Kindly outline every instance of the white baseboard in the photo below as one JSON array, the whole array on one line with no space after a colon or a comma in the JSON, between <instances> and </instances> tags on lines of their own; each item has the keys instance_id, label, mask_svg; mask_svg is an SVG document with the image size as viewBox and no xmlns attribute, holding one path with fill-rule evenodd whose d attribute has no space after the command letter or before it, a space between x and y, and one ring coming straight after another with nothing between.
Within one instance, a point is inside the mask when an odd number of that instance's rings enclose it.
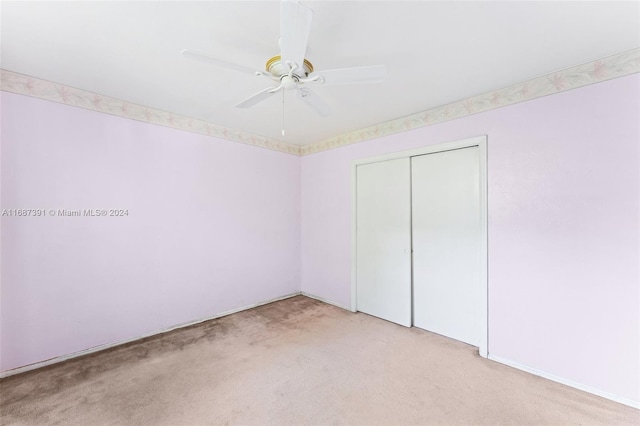
<instances>
[{"instance_id":1,"label":"white baseboard","mask_svg":"<svg viewBox=\"0 0 640 426\"><path fill-rule=\"evenodd\" d=\"M353 312L351 308L328 300L319 296L318 296L302 291L300 294L307 297L318 300L325 303L335 306L348 311Z\"/></svg>"},{"instance_id":2,"label":"white baseboard","mask_svg":"<svg viewBox=\"0 0 640 426\"><path fill-rule=\"evenodd\" d=\"M169 332L178 329L191 326L197 324L260 306L289 298L300 295L302 292L295 292L290 294L249 305L223 312L213 316L173 326L169 328L149 333L133 338L118 342L100 345L69 354L56 357L6 371L0 372L0 379L21 373L33 370L68 360L104 350L114 347L132 342L149 337Z\"/></svg>"},{"instance_id":3,"label":"white baseboard","mask_svg":"<svg viewBox=\"0 0 640 426\"><path fill-rule=\"evenodd\" d=\"M489 354L488 359L544 378L562 384L602 397L640 410L640 401L636 401L613 394L561 377L521 364L517 362L506 359Z\"/></svg>"}]
</instances>

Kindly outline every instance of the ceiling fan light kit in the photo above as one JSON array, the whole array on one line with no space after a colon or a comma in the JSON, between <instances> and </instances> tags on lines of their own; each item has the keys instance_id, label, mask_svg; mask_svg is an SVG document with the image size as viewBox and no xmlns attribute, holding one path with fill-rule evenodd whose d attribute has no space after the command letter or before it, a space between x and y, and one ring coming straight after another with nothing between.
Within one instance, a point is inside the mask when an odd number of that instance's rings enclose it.
<instances>
[{"instance_id":1,"label":"ceiling fan light kit","mask_svg":"<svg viewBox=\"0 0 640 426\"><path fill-rule=\"evenodd\" d=\"M329 116L332 107L306 85L314 84L326 86L344 84L381 82L386 76L386 68L382 65L337 69L315 72L312 63L304 58L314 13L313 10L295 0L281 0L280 38L278 44L280 48L280 55L273 56L266 62L265 71L254 71L255 75L268 78L276 82L276 86L268 87L254 94L237 104L236 108L249 108L269 98L276 93L285 90L295 90L297 99L311 107L315 112L322 116ZM246 73L251 68L221 60L193 50L186 49L182 51L183 56L229 69Z\"/></svg>"}]
</instances>

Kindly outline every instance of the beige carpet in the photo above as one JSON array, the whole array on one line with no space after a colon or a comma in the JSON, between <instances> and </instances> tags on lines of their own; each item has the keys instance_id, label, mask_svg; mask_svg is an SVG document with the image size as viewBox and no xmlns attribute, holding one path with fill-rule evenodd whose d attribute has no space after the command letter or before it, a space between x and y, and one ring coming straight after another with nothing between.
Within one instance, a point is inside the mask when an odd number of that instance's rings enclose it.
<instances>
[{"instance_id":1,"label":"beige carpet","mask_svg":"<svg viewBox=\"0 0 640 426\"><path fill-rule=\"evenodd\" d=\"M407 329L364 314L354 314L302 296L282 301L28 373L7 378L0 382L1 424L66 424L197 425L201 424L264 425L305 425L361 424L366 425L455 424L519 425L562 424L640 424L640 411L480 358L474 348L418 329Z\"/></svg>"}]
</instances>

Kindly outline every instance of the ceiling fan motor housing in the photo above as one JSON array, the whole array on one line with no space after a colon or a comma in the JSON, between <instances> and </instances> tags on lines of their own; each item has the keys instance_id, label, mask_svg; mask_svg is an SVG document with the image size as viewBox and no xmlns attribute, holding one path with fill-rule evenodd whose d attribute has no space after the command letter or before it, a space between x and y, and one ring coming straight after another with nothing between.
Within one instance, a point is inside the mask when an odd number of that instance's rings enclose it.
<instances>
[{"instance_id":1,"label":"ceiling fan motor housing","mask_svg":"<svg viewBox=\"0 0 640 426\"><path fill-rule=\"evenodd\" d=\"M268 60L266 63L266 71L275 76L281 78L284 76L289 74L290 70L290 66L282 60L280 55L276 55ZM298 65L298 67L294 70L293 75L299 78L305 78L314 71L313 65L306 59L304 59L302 66Z\"/></svg>"}]
</instances>

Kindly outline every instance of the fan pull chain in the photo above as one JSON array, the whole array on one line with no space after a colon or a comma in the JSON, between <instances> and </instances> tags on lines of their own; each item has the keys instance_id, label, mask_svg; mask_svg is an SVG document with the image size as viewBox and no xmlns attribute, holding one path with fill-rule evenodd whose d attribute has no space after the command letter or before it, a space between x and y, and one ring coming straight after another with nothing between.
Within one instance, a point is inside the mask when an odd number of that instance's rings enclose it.
<instances>
[{"instance_id":1,"label":"fan pull chain","mask_svg":"<svg viewBox=\"0 0 640 426\"><path fill-rule=\"evenodd\" d=\"M285 90L282 90L282 131L281 133L283 137L285 135L284 124L285 117L284 116L285 112L284 106L284 102Z\"/></svg>"}]
</instances>

